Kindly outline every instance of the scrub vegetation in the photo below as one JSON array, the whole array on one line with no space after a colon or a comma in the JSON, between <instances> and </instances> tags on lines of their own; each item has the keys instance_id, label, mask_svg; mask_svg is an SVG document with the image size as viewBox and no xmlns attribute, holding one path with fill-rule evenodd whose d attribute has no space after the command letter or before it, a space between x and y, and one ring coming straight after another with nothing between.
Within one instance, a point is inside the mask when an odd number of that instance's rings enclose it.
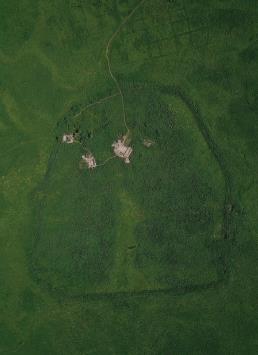
<instances>
[{"instance_id":1,"label":"scrub vegetation","mask_svg":"<svg viewBox=\"0 0 258 355\"><path fill-rule=\"evenodd\" d=\"M257 303L257 214L258 86L257 5L254 0L207 1L201 0L165 0L125 1L67 0L45 1L16 0L11 2L0 1L0 167L0 244L0 351L4 354L95 354L140 355L179 354L256 354L258 342ZM124 134L128 134L133 151L128 165L113 156L112 143ZM91 152L96 159L97 167L89 171L80 159L85 152ZM62 142L63 134L76 135L76 142L68 145Z\"/></svg>"}]
</instances>

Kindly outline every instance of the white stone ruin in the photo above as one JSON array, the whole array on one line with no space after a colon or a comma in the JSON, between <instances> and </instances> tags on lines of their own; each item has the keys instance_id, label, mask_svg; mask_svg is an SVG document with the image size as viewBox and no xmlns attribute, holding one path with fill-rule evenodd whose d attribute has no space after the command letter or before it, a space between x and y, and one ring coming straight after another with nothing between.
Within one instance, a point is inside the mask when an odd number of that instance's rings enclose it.
<instances>
[{"instance_id":1,"label":"white stone ruin","mask_svg":"<svg viewBox=\"0 0 258 355\"><path fill-rule=\"evenodd\" d=\"M69 134L64 134L62 140L63 144L64 143L70 144L75 142L75 139L73 134L71 134L67 133Z\"/></svg>"},{"instance_id":2,"label":"white stone ruin","mask_svg":"<svg viewBox=\"0 0 258 355\"><path fill-rule=\"evenodd\" d=\"M115 155L119 157L120 158L124 159L124 162L128 164L129 162L130 164L130 160L129 158L133 151L133 149L129 146L126 144L127 136L123 136L122 139L119 139L115 142L112 145Z\"/></svg>"},{"instance_id":3,"label":"white stone ruin","mask_svg":"<svg viewBox=\"0 0 258 355\"><path fill-rule=\"evenodd\" d=\"M148 139L144 139L143 142L144 146L148 148L152 146L154 143L152 140Z\"/></svg>"},{"instance_id":4,"label":"white stone ruin","mask_svg":"<svg viewBox=\"0 0 258 355\"><path fill-rule=\"evenodd\" d=\"M96 161L94 157L91 153L87 153L89 154L82 155L82 158L85 163L86 161L86 163L88 167L88 169L92 169L96 168L97 164L96 165Z\"/></svg>"}]
</instances>

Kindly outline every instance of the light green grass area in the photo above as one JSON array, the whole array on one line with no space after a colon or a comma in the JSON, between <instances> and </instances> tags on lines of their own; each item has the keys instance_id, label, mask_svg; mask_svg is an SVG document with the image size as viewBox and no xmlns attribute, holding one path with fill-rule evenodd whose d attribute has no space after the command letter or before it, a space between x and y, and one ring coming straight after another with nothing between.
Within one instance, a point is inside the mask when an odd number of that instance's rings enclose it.
<instances>
[{"instance_id":1,"label":"light green grass area","mask_svg":"<svg viewBox=\"0 0 258 355\"><path fill-rule=\"evenodd\" d=\"M258 79L257 4L255 0L161 0L129 1L67 0L45 1L0 1L0 300L0 353L26 355L113 355L256 354L258 345L257 300L257 245L258 221L257 187ZM133 152L130 165L113 156L111 144L120 136L128 132ZM81 155L92 151L99 167L89 171L81 161ZM63 133L77 134L78 143L62 144ZM153 143L149 148L143 145L146 138Z\"/></svg>"}]
</instances>

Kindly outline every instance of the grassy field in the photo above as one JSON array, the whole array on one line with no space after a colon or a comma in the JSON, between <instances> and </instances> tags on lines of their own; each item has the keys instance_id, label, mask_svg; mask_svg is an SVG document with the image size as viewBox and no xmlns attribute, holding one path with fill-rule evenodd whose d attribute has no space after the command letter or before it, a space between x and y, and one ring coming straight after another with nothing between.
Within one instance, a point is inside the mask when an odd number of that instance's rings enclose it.
<instances>
[{"instance_id":1,"label":"grassy field","mask_svg":"<svg viewBox=\"0 0 258 355\"><path fill-rule=\"evenodd\" d=\"M258 79L257 4L255 0L142 0L106 0L0 1L0 185L0 353L26 355L109 355L257 354L258 344L257 260L258 212L257 176L258 172ZM126 133L129 127L133 154L130 165L112 157L111 145L118 136ZM81 157L86 151L92 151L100 166L91 171L81 164ZM62 135L68 132L77 133L80 143L62 144ZM154 143L148 149L143 143L145 138Z\"/></svg>"}]
</instances>

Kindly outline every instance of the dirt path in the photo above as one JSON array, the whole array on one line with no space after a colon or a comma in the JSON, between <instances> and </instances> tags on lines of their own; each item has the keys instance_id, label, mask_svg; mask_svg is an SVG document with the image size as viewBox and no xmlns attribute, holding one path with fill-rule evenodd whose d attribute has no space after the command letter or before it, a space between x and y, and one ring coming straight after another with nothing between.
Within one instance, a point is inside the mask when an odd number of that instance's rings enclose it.
<instances>
[{"instance_id":1,"label":"dirt path","mask_svg":"<svg viewBox=\"0 0 258 355\"><path fill-rule=\"evenodd\" d=\"M122 29L137 10L146 0L141 0L135 8L130 12L128 16L124 18L124 19L110 38L107 44L105 54L108 66L109 73L117 88L121 97L122 106L123 114L123 118L124 124L128 134L130 130L127 123L125 107L124 100L124 96L121 88L119 83L117 79L113 73L111 68L110 51L114 40L118 35Z\"/></svg>"}]
</instances>

